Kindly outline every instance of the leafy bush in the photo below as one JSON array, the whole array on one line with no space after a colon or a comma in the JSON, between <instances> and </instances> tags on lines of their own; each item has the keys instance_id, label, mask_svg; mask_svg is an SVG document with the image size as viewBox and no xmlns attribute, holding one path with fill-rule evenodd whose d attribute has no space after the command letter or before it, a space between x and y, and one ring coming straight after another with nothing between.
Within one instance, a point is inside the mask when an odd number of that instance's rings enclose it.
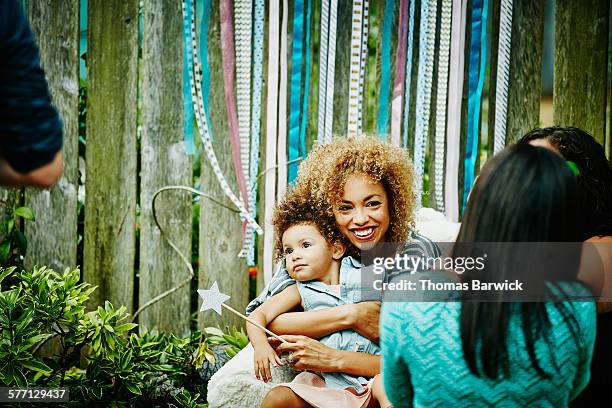
<instances>
[{"instance_id":1,"label":"leafy bush","mask_svg":"<svg viewBox=\"0 0 612 408\"><path fill-rule=\"evenodd\" d=\"M27 221L34 221L35 217L33 211L27 206L14 208L7 207L3 218L0 222L0 267L18 266L19 268L23 268L23 262L27 247L27 239L19 227L20 218Z\"/></svg>"},{"instance_id":2,"label":"leafy bush","mask_svg":"<svg viewBox=\"0 0 612 408\"><path fill-rule=\"evenodd\" d=\"M209 374L248 343L245 332L235 330L225 333L215 328L207 328L208 336L198 331L185 338L151 332L139 335L132 331L137 325L130 322L125 307L115 308L108 300L104 306L88 312L85 305L95 288L86 283L79 283L80 273L78 269L59 273L45 267L19 272L14 268L0 269L0 386L32 386L69 387L72 406L78 404L146 406L157 404L196 407L203 406L206 394L206 382L202 380L198 371L206 370ZM52 339L59 343L59 352L51 356L41 356L39 352L41 345Z\"/></svg>"}]
</instances>

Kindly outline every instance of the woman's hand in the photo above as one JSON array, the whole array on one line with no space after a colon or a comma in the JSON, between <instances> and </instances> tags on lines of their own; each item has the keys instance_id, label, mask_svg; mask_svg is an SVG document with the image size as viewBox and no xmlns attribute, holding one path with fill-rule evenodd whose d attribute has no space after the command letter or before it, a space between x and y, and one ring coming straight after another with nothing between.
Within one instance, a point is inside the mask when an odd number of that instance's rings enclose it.
<instances>
[{"instance_id":1,"label":"woman's hand","mask_svg":"<svg viewBox=\"0 0 612 408\"><path fill-rule=\"evenodd\" d=\"M284 335L283 338L289 343L280 343L280 341L274 338L268 338L270 345L276 349L276 354L289 353L287 360L296 370L308 370L322 372L334 372L338 371L338 363L339 357L338 350L328 347L318 341L305 336L297 335Z\"/></svg>"},{"instance_id":2,"label":"woman's hand","mask_svg":"<svg viewBox=\"0 0 612 408\"><path fill-rule=\"evenodd\" d=\"M376 301L368 301L349 305L352 309L350 313L351 317L351 327L357 332L363 336L378 344L379 342L379 323L381 303Z\"/></svg>"},{"instance_id":3,"label":"woman's hand","mask_svg":"<svg viewBox=\"0 0 612 408\"><path fill-rule=\"evenodd\" d=\"M265 382L271 381L272 379L270 365L274 366L283 365L282 361L275 353L274 349L269 344L263 344L260 346L254 347L254 370L256 378Z\"/></svg>"}]
</instances>

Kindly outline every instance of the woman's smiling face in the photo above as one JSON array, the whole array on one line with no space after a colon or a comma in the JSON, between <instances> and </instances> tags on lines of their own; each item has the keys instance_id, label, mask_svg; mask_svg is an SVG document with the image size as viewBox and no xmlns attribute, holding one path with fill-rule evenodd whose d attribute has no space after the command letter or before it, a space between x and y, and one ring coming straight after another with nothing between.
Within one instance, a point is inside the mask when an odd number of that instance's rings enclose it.
<instances>
[{"instance_id":1,"label":"woman's smiling face","mask_svg":"<svg viewBox=\"0 0 612 408\"><path fill-rule=\"evenodd\" d=\"M349 240L352 244L360 250L366 250L370 249L383 240L388 229L390 221L388 197L385 188L380 182L376 182L366 175L352 175L347 180L344 186L343 194L333 208L335 219L340 230Z\"/></svg>"}]
</instances>

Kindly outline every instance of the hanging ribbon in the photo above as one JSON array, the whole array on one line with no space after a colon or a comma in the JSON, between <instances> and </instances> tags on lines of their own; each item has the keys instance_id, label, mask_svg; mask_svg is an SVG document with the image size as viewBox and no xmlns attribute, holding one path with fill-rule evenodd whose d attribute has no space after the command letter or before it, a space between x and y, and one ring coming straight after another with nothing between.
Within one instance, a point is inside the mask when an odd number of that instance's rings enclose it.
<instances>
[{"instance_id":1,"label":"hanging ribbon","mask_svg":"<svg viewBox=\"0 0 612 408\"><path fill-rule=\"evenodd\" d=\"M507 101L508 95L511 43L512 21L512 12L513 4L512 0L501 0L500 22L498 52L498 60L496 82L495 111L494 144L494 154L500 151L505 147L506 135Z\"/></svg>"},{"instance_id":2,"label":"hanging ribbon","mask_svg":"<svg viewBox=\"0 0 612 408\"><path fill-rule=\"evenodd\" d=\"M367 32L364 28L364 24L367 30L367 17L365 6L363 0L353 0L352 23L351 33L349 86L348 111L348 135L357 136L361 135L361 120L359 112L362 111L362 100L363 94L362 87L363 83L362 76L363 51L364 41L364 30L367 39Z\"/></svg>"},{"instance_id":3,"label":"hanging ribbon","mask_svg":"<svg viewBox=\"0 0 612 408\"><path fill-rule=\"evenodd\" d=\"M260 132L261 128L261 105L263 74L264 20L264 0L256 0L254 14L254 33L253 56L253 85L252 108L250 161L249 210L255 216L257 213L257 201L258 179L259 157ZM251 238L253 244L247 249L247 263L250 267L255 265L255 234L249 226Z\"/></svg>"},{"instance_id":4,"label":"hanging ribbon","mask_svg":"<svg viewBox=\"0 0 612 408\"><path fill-rule=\"evenodd\" d=\"M212 4L211 5L212 0L202 0L202 16L200 28L200 48L201 70L202 74L201 79L202 89L210 89L210 66L208 60L208 29ZM201 96L204 107L207 123L210 123L209 108L209 96L207 91ZM210 133L211 140L214 140L213 135Z\"/></svg>"},{"instance_id":5,"label":"hanging ribbon","mask_svg":"<svg viewBox=\"0 0 612 408\"><path fill-rule=\"evenodd\" d=\"M288 168L288 182L292 183L297 174L300 138L301 89L302 81L303 37L304 31L304 0L294 0L293 23L292 53L291 74L290 111L288 150L289 161Z\"/></svg>"},{"instance_id":6,"label":"hanging ribbon","mask_svg":"<svg viewBox=\"0 0 612 408\"><path fill-rule=\"evenodd\" d=\"M417 208L421 207L421 202L425 157L429 124L430 108L434 56L437 2L436 0L423 0L421 4L421 13L419 55L419 61L417 87L415 136L414 155L415 179L415 191L417 202Z\"/></svg>"},{"instance_id":7,"label":"hanging ribbon","mask_svg":"<svg viewBox=\"0 0 612 408\"><path fill-rule=\"evenodd\" d=\"M283 11L281 29L280 56L280 71L279 92L278 115L278 133L277 152L278 170L277 193L277 201L283 197L287 187L287 69L288 65L287 54L287 48L288 40L287 36L288 14L288 0L283 0Z\"/></svg>"},{"instance_id":8,"label":"hanging ribbon","mask_svg":"<svg viewBox=\"0 0 612 408\"><path fill-rule=\"evenodd\" d=\"M436 120L434 154L434 170L435 172L434 179L435 200L438 211L444 212L444 181L445 143L446 115L447 107L447 90L451 33L452 0L443 0L441 8L440 45L439 52L437 78Z\"/></svg>"},{"instance_id":9,"label":"hanging ribbon","mask_svg":"<svg viewBox=\"0 0 612 408\"><path fill-rule=\"evenodd\" d=\"M190 9L191 27L191 37L188 36L188 45L187 43L188 55L187 61L189 68L189 79L191 86L191 95L194 106L196 121L203 143L205 152L215 175L224 193L232 202L237 208L244 219L253 226L258 234L263 234L263 231L248 211L241 200L235 195L229 186L222 173L211 142L210 132L204 111L204 107L202 95L200 70L194 68L199 66L197 54L195 27L195 20L193 14L193 0L184 0L182 4L183 10L183 17L187 23L187 9ZM186 23L183 27L187 27Z\"/></svg>"},{"instance_id":10,"label":"hanging ribbon","mask_svg":"<svg viewBox=\"0 0 612 408\"><path fill-rule=\"evenodd\" d=\"M362 40L361 53L360 70L359 81L358 110L357 125L358 123L357 132L358 135L363 136L362 126L364 93L365 85L365 68L368 55L368 45L369 23L369 0L364 0L363 11L363 21Z\"/></svg>"},{"instance_id":11,"label":"hanging ribbon","mask_svg":"<svg viewBox=\"0 0 612 408\"><path fill-rule=\"evenodd\" d=\"M404 117L403 121L404 125L403 134L403 146L407 148L408 144L409 116L411 98L411 88L412 66L413 42L413 37L415 28L414 26L415 4L415 0L410 0L409 11L409 21L407 45L407 54L405 80L405 90Z\"/></svg>"},{"instance_id":12,"label":"hanging ribbon","mask_svg":"<svg viewBox=\"0 0 612 408\"><path fill-rule=\"evenodd\" d=\"M183 42L184 48L183 57L183 65L184 69L183 74L183 101L184 123L184 140L186 153L189 155L195 155L195 150L193 128L194 109L190 94L189 73L189 66L187 61L188 57L188 51L187 46L190 35L188 23L191 19L190 15L188 14L186 19L183 20ZM190 14L192 10L186 10Z\"/></svg>"},{"instance_id":13,"label":"hanging ribbon","mask_svg":"<svg viewBox=\"0 0 612 408\"><path fill-rule=\"evenodd\" d=\"M267 85L266 152L264 203L264 248L263 261L264 283L269 282L272 276L273 265L274 229L271 221L275 205L276 169L276 152L277 130L279 72L280 44L279 36L280 30L279 0L270 0L269 9L268 24L268 62Z\"/></svg>"},{"instance_id":14,"label":"hanging ribbon","mask_svg":"<svg viewBox=\"0 0 612 408\"><path fill-rule=\"evenodd\" d=\"M240 151L240 139L238 135L238 117L236 111L236 99L234 96L234 71L236 60L234 52L234 25L232 17L232 0L222 0L219 6L219 13L221 20L221 56L223 64L223 83L225 91L225 107L227 114L229 129L230 142L232 149L232 158L234 162L234 170L242 198L247 208L249 196L247 192L247 187L244 175Z\"/></svg>"},{"instance_id":15,"label":"hanging ribbon","mask_svg":"<svg viewBox=\"0 0 612 408\"><path fill-rule=\"evenodd\" d=\"M398 33L398 43L396 55L395 78L395 83L393 92L391 118L391 143L396 146L400 146L401 121L402 115L402 98L404 93L405 77L407 31L408 29L408 0L400 0L400 11Z\"/></svg>"},{"instance_id":16,"label":"hanging ribbon","mask_svg":"<svg viewBox=\"0 0 612 408\"><path fill-rule=\"evenodd\" d=\"M322 0L321 23L320 58L319 75L319 97L318 120L318 144L326 144L331 142L332 136L333 114L333 104L335 73L336 39L337 21L337 0Z\"/></svg>"},{"instance_id":17,"label":"hanging ribbon","mask_svg":"<svg viewBox=\"0 0 612 408\"><path fill-rule=\"evenodd\" d=\"M450 68L449 81L446 154L445 203L446 215L449 221L458 222L459 206L458 182L459 176L460 139L461 117L461 107L463 88L464 56L466 16L466 2L461 0L453 0L451 34Z\"/></svg>"},{"instance_id":18,"label":"hanging ribbon","mask_svg":"<svg viewBox=\"0 0 612 408\"><path fill-rule=\"evenodd\" d=\"M250 192L248 188L251 184L250 177L250 168L249 164L250 156L250 117L251 87L251 51L252 29L252 6L250 0L236 0L234 3L234 8L236 44L236 84L237 118L240 154L241 165L246 187L247 203L250 198ZM240 257L246 257L254 243L252 234L244 231L243 247L240 253ZM252 208L249 204L247 208Z\"/></svg>"},{"instance_id":19,"label":"hanging ribbon","mask_svg":"<svg viewBox=\"0 0 612 408\"><path fill-rule=\"evenodd\" d=\"M302 116L300 130L300 150L302 159L306 158L307 151L306 144L306 136L308 113L308 104L310 84L310 65L311 53L310 46L311 36L310 31L311 27L312 5L312 0L308 0L308 8L306 20L306 45L305 70L304 91L302 105Z\"/></svg>"},{"instance_id":20,"label":"hanging ribbon","mask_svg":"<svg viewBox=\"0 0 612 408\"><path fill-rule=\"evenodd\" d=\"M486 27L488 8L488 0L474 0L472 12L472 21L471 38L468 85L469 85L465 156L464 163L464 190L462 208L462 213L467 203L467 199L473 183L475 174L475 165L478 152L479 132L479 125L481 101L486 63Z\"/></svg>"},{"instance_id":21,"label":"hanging ribbon","mask_svg":"<svg viewBox=\"0 0 612 408\"><path fill-rule=\"evenodd\" d=\"M380 138L387 136L389 90L390 84L390 74L391 66L390 62L391 56L390 44L395 2L395 0L386 0L384 14L381 50L381 77L379 103L377 126L377 132Z\"/></svg>"}]
</instances>

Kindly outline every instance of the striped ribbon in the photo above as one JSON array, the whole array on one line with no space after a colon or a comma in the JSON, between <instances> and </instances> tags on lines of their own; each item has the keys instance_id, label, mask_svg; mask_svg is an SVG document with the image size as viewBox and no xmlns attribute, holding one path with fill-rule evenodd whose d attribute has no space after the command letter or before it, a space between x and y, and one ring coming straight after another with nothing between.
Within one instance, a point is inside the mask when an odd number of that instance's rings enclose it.
<instances>
[{"instance_id":1,"label":"striped ribbon","mask_svg":"<svg viewBox=\"0 0 612 408\"><path fill-rule=\"evenodd\" d=\"M191 19L190 15L188 14L186 19L183 22L183 42L184 46L183 59L183 65L184 69L183 74L183 93L184 129L184 140L186 153L189 155L194 155L195 151L193 122L194 112L193 104L190 95L189 73L188 62L187 64L188 54L187 47L185 46L188 42L188 37L190 36L188 23ZM191 10L186 10L186 12L191 13Z\"/></svg>"},{"instance_id":2,"label":"striped ribbon","mask_svg":"<svg viewBox=\"0 0 612 408\"><path fill-rule=\"evenodd\" d=\"M369 0L364 0L363 11L363 26L362 35L361 58L360 66L359 87L359 94L358 99L359 101L357 122L358 126L358 135L363 135L362 126L364 93L365 85L365 70L368 53L368 44L369 22Z\"/></svg>"},{"instance_id":3,"label":"striped ribbon","mask_svg":"<svg viewBox=\"0 0 612 408\"><path fill-rule=\"evenodd\" d=\"M382 33L381 56L381 77L379 103L377 126L377 134L381 137L387 136L389 88L390 86L391 56L390 44L395 2L395 0L386 0L384 14Z\"/></svg>"},{"instance_id":4,"label":"striped ribbon","mask_svg":"<svg viewBox=\"0 0 612 408\"><path fill-rule=\"evenodd\" d=\"M409 22L407 44L407 58L406 62L405 85L404 119L403 120L404 124L403 135L403 146L407 148L408 144L409 116L411 97L411 88L412 66L413 42L414 32L415 0L410 0L409 11Z\"/></svg>"},{"instance_id":5,"label":"striped ribbon","mask_svg":"<svg viewBox=\"0 0 612 408\"><path fill-rule=\"evenodd\" d=\"M479 132L479 123L482 93L486 63L486 27L488 7L488 0L474 0L472 12L471 44L470 49L469 76L468 82L469 86L467 123L466 136L466 149L464 163L464 190L462 206L462 213L465 208L468 196L473 184L475 173L475 165L478 152Z\"/></svg>"},{"instance_id":6,"label":"striped ribbon","mask_svg":"<svg viewBox=\"0 0 612 408\"><path fill-rule=\"evenodd\" d=\"M396 146L400 146L401 121L402 117L402 99L404 92L405 80L406 50L408 23L408 8L409 4L408 0L400 0L400 9L398 33L398 43L396 56L395 77L395 83L393 92L391 116L391 143Z\"/></svg>"},{"instance_id":7,"label":"striped ribbon","mask_svg":"<svg viewBox=\"0 0 612 408\"><path fill-rule=\"evenodd\" d=\"M512 22L512 16L513 0L501 0L500 22L498 52L498 60L496 81L494 143L494 154L500 151L504 148L506 140L506 129L507 107L510 61Z\"/></svg>"},{"instance_id":8,"label":"striped ribbon","mask_svg":"<svg viewBox=\"0 0 612 408\"><path fill-rule=\"evenodd\" d=\"M269 282L272 276L273 264L274 230L271 222L275 203L276 174L274 170L276 166L276 151L277 129L279 73L280 42L279 37L280 29L279 0L270 0L268 20L268 57L267 90L266 147L265 184L264 195L265 199L264 210L264 240L263 261L264 283Z\"/></svg>"},{"instance_id":9,"label":"striped ribbon","mask_svg":"<svg viewBox=\"0 0 612 408\"><path fill-rule=\"evenodd\" d=\"M289 19L289 0L283 0L283 19L281 25L280 58L280 77L278 95L278 140L277 145L278 177L276 195L277 200L281 199L287 189L287 23Z\"/></svg>"},{"instance_id":10,"label":"striped ribbon","mask_svg":"<svg viewBox=\"0 0 612 408\"><path fill-rule=\"evenodd\" d=\"M310 48L311 36L310 32L311 28L312 8L312 4L313 0L308 0L308 8L306 20L306 43L305 70L304 91L302 105L302 114L300 130L300 147L302 159L305 159L307 153L306 142L306 136L308 113L308 104L310 85L310 68L311 52Z\"/></svg>"},{"instance_id":11,"label":"striped ribbon","mask_svg":"<svg viewBox=\"0 0 612 408\"><path fill-rule=\"evenodd\" d=\"M336 42L337 18L337 0L322 0L321 23L320 57L319 74L319 96L318 119L318 144L326 144L331 142L332 136L333 114L333 105L335 70Z\"/></svg>"},{"instance_id":12,"label":"striped ribbon","mask_svg":"<svg viewBox=\"0 0 612 408\"><path fill-rule=\"evenodd\" d=\"M249 162L250 158L250 132L251 76L251 50L252 28L252 6L250 0L236 0L234 3L234 22L236 41L236 84L237 118L241 165L243 174L245 179L247 200L248 204L251 195L248 187L251 183L250 168ZM243 247L239 255L247 258L247 253L251 253L251 248L254 246L253 235L244 231ZM250 210L251 205L247 205Z\"/></svg>"},{"instance_id":13,"label":"striped ribbon","mask_svg":"<svg viewBox=\"0 0 612 408\"><path fill-rule=\"evenodd\" d=\"M225 101L228 118L230 142L235 173L242 199L245 205L248 209L248 199L247 186L241 160L241 152L240 141L238 133L238 121L236 109L236 102L234 92L234 79L235 59L233 29L232 6L232 0L221 0L220 5L221 39L222 45L221 49L222 53L222 59L225 95ZM243 236L245 231L243 227Z\"/></svg>"},{"instance_id":14,"label":"striped ribbon","mask_svg":"<svg viewBox=\"0 0 612 408\"><path fill-rule=\"evenodd\" d=\"M453 0L451 35L450 68L448 98L448 106L446 156L445 201L446 217L453 222L458 222L459 206L458 181L459 175L460 139L461 117L461 107L463 88L464 57L466 14L467 2L460 0Z\"/></svg>"},{"instance_id":15,"label":"striped ribbon","mask_svg":"<svg viewBox=\"0 0 612 408\"><path fill-rule=\"evenodd\" d=\"M434 178L435 201L438 210L444 212L444 173L445 151L445 136L446 122L447 100L447 88L449 69L449 61L451 34L451 26L452 0L443 0L441 8L440 45L439 52L437 78L438 84L437 89L436 112L435 144L434 157L434 169L435 173Z\"/></svg>"},{"instance_id":16,"label":"striped ribbon","mask_svg":"<svg viewBox=\"0 0 612 408\"><path fill-rule=\"evenodd\" d=\"M253 56L253 84L251 133L250 163L249 208L251 214L256 215L257 211L257 201L258 179L259 157L260 132L261 128L261 103L262 93L263 71L264 25L264 12L265 7L264 0L256 0L254 14L254 33ZM247 264L251 266L255 265L255 234L249 226L251 238L253 244L247 249Z\"/></svg>"},{"instance_id":17,"label":"striped ribbon","mask_svg":"<svg viewBox=\"0 0 612 408\"><path fill-rule=\"evenodd\" d=\"M258 234L263 234L263 231L248 211L241 200L234 194L222 173L211 142L210 131L205 113L202 95L200 70L194 68L199 66L197 51L195 29L195 23L193 13L193 0L184 0L182 4L183 10L183 17L187 23L187 9L190 9L191 27L191 36L187 37L187 42L188 56L187 61L189 68L189 79L191 86L191 95L194 106L196 121L203 143L205 152L215 175L224 193L232 202L237 208L244 219L253 226Z\"/></svg>"},{"instance_id":18,"label":"striped ribbon","mask_svg":"<svg viewBox=\"0 0 612 408\"><path fill-rule=\"evenodd\" d=\"M368 5L362 0L353 0L350 54L349 92L348 109L348 135L358 136L361 135L361 116L363 100L363 76L364 70L361 64L365 64L364 53L367 49L367 34L367 15Z\"/></svg>"},{"instance_id":19,"label":"striped ribbon","mask_svg":"<svg viewBox=\"0 0 612 408\"><path fill-rule=\"evenodd\" d=\"M304 0L295 0L294 4L293 19L292 53L291 72L290 111L288 149L289 162L288 165L288 182L291 183L297 175L300 138L301 89L302 81L303 38L304 30Z\"/></svg>"},{"instance_id":20,"label":"striped ribbon","mask_svg":"<svg viewBox=\"0 0 612 408\"><path fill-rule=\"evenodd\" d=\"M423 0L421 4L421 17L420 28L419 61L417 87L415 136L414 155L415 179L415 193L417 201L417 208L421 207L421 202L425 157L429 123L431 94L433 70L437 5L437 0Z\"/></svg>"}]
</instances>

